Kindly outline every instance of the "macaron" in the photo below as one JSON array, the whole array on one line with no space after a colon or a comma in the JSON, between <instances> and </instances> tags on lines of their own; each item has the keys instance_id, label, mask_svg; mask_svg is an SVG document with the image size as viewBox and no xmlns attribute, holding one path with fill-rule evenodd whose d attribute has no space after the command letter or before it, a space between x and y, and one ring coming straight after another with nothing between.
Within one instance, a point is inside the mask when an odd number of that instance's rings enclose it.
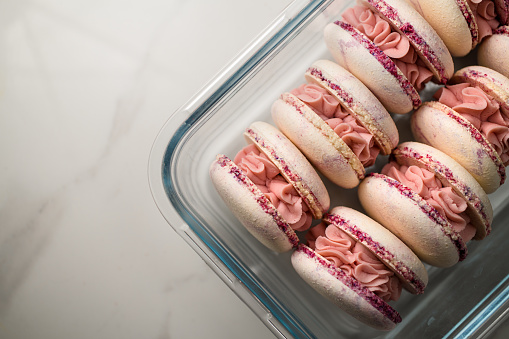
<instances>
[{"instance_id":1,"label":"macaron","mask_svg":"<svg viewBox=\"0 0 509 339\"><path fill-rule=\"evenodd\" d=\"M429 23L443 40L452 55L458 57L466 56L473 49L486 37L491 35L493 30L502 25L507 24L509 9L509 1L505 0L408 0L416 9Z\"/></svg>"},{"instance_id":2,"label":"macaron","mask_svg":"<svg viewBox=\"0 0 509 339\"><path fill-rule=\"evenodd\" d=\"M400 314L388 303L392 300L398 300L402 287L415 294L423 293L428 281L428 274L423 264L405 244L377 222L362 213L348 207L339 206L332 209L324 218L323 223L311 229L308 244L301 244L293 253L291 259L292 264L298 274L319 293L327 298L343 310L360 321L380 330L391 330L402 320Z\"/></svg>"},{"instance_id":3,"label":"macaron","mask_svg":"<svg viewBox=\"0 0 509 339\"><path fill-rule=\"evenodd\" d=\"M320 219L329 208L330 200L326 187L316 171L305 157L277 128L265 122L258 121L251 124L243 134L250 145L239 152L233 161L224 155L218 155L211 165L209 172L213 184L219 194L234 215L251 234L267 247L277 252L285 252L297 247L299 240L293 226L309 227L313 219Z\"/></svg>"},{"instance_id":4,"label":"macaron","mask_svg":"<svg viewBox=\"0 0 509 339\"><path fill-rule=\"evenodd\" d=\"M357 6L347 9L342 16L343 21L336 21L327 25L324 30L325 43L336 61L365 84L391 113L404 114L419 106L422 102L419 93L430 79L445 84L454 72L453 60L445 44L423 17L405 0L360 0Z\"/></svg>"},{"instance_id":5,"label":"macaron","mask_svg":"<svg viewBox=\"0 0 509 339\"><path fill-rule=\"evenodd\" d=\"M467 254L466 243L472 239L482 239L490 233L493 216L493 210L487 195L477 181L460 165L453 159L444 153L428 145L416 142L406 142L401 144L394 150L389 163L382 169L381 173L373 173L360 183L358 193L360 201L367 214L379 222L402 240L422 260L431 265L441 267L449 267L466 258Z\"/></svg>"},{"instance_id":6,"label":"macaron","mask_svg":"<svg viewBox=\"0 0 509 339\"><path fill-rule=\"evenodd\" d=\"M477 57L479 65L490 68L500 73L506 77L509 77L509 62L507 57L509 49L509 26L505 25L500 27L493 31L493 35L486 38L479 46L477 50Z\"/></svg>"},{"instance_id":7,"label":"macaron","mask_svg":"<svg viewBox=\"0 0 509 339\"><path fill-rule=\"evenodd\" d=\"M366 168L374 164L378 154L389 154L399 141L399 135L395 123L385 108L363 83L339 65L329 60L320 60L313 63L305 73L306 83L291 91L283 94L273 104L271 110L273 120L278 127L302 152L321 173L334 183L344 188L355 188L366 174Z\"/></svg>"},{"instance_id":8,"label":"macaron","mask_svg":"<svg viewBox=\"0 0 509 339\"><path fill-rule=\"evenodd\" d=\"M416 140L430 145L446 153L467 169L480 184L487 193L492 193L505 182L506 174L505 168L509 163L509 79L497 72L488 68L480 66L468 66L456 72L449 85L438 90L434 97L439 101L425 102L411 117L411 129Z\"/></svg>"}]
</instances>

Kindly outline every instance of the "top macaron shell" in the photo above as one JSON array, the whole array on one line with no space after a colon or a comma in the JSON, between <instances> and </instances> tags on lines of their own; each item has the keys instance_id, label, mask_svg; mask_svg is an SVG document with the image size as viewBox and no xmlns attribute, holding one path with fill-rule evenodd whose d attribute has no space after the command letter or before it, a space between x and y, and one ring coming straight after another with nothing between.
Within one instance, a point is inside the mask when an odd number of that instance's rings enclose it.
<instances>
[{"instance_id":1,"label":"top macaron shell","mask_svg":"<svg viewBox=\"0 0 509 339\"><path fill-rule=\"evenodd\" d=\"M407 166L415 165L434 173L445 187L450 186L461 197L467 202L468 207L467 211L472 223L477 229L474 239L480 240L490 233L493 219L493 210L489 198L478 182L458 163L455 160L439 150L428 145L416 142L406 142L399 145L393 152L393 156L398 163Z\"/></svg>"},{"instance_id":2,"label":"top macaron shell","mask_svg":"<svg viewBox=\"0 0 509 339\"><path fill-rule=\"evenodd\" d=\"M454 65L451 54L443 41L425 19L409 4L404 0L386 0L382 1L376 0L363 0L359 2L376 12L388 21L395 30L409 38L411 44L424 62L433 73L438 82L445 84L451 77L454 72Z\"/></svg>"},{"instance_id":3,"label":"top macaron shell","mask_svg":"<svg viewBox=\"0 0 509 339\"><path fill-rule=\"evenodd\" d=\"M436 101L424 103L411 117L411 127L413 135L417 141L428 144L442 151L453 158L467 170L480 184L486 193L493 193L505 182L506 176L505 165L489 141L466 119L452 109ZM465 83L480 87L486 93L494 98L501 106L509 111L509 79L494 70L481 66L468 66L457 71L450 80L450 84Z\"/></svg>"},{"instance_id":4,"label":"top macaron shell","mask_svg":"<svg viewBox=\"0 0 509 339\"><path fill-rule=\"evenodd\" d=\"M335 225L341 229L357 241L361 243L367 248L398 276L402 283L403 287L413 294L422 294L428 282L428 274L423 264L410 248L386 228L368 216L358 211L348 207L339 206L333 208L330 212L325 215L324 219L327 223Z\"/></svg>"},{"instance_id":5,"label":"top macaron shell","mask_svg":"<svg viewBox=\"0 0 509 339\"><path fill-rule=\"evenodd\" d=\"M292 184L308 206L315 219L321 219L323 215L330 207L330 198L327 190L323 182L316 171L303 154L299 150L283 133L273 126L265 122L258 121L252 123L246 130L244 134L247 141L255 144L259 150L265 154L278 168L281 174L288 182Z\"/></svg>"},{"instance_id":6,"label":"top macaron shell","mask_svg":"<svg viewBox=\"0 0 509 339\"><path fill-rule=\"evenodd\" d=\"M356 155L331 127L324 122L313 110L291 93L283 93L280 98L273 103L271 110L273 120L278 127L301 151L314 165L321 173L334 183L344 188L352 188L357 186L365 174L365 170L362 164Z\"/></svg>"},{"instance_id":7,"label":"top macaron shell","mask_svg":"<svg viewBox=\"0 0 509 339\"><path fill-rule=\"evenodd\" d=\"M505 168L501 159L489 142L468 120L449 107L437 101L426 102L417 110L413 114L411 118L411 128L413 135L417 141L430 145L440 150L454 159L468 171L479 183L486 193L493 193L505 182L506 174Z\"/></svg>"},{"instance_id":8,"label":"top macaron shell","mask_svg":"<svg viewBox=\"0 0 509 339\"><path fill-rule=\"evenodd\" d=\"M493 35L489 36L483 40L479 46L477 52L478 64L493 69L507 77L509 77L509 62L507 56L507 52L509 49L509 26L502 26L493 31Z\"/></svg>"},{"instance_id":9,"label":"top macaron shell","mask_svg":"<svg viewBox=\"0 0 509 339\"><path fill-rule=\"evenodd\" d=\"M218 193L233 214L252 235L263 244L270 249L277 252L286 252L298 246L299 240L296 234L290 226L283 218L269 200L241 170L234 162L224 155L218 155L216 159L211 165L209 171L212 182Z\"/></svg>"},{"instance_id":10,"label":"top macaron shell","mask_svg":"<svg viewBox=\"0 0 509 339\"><path fill-rule=\"evenodd\" d=\"M466 0L407 0L426 20L434 29L444 42L452 56L459 57L467 55L478 43L478 27L473 14Z\"/></svg>"},{"instance_id":11,"label":"top macaron shell","mask_svg":"<svg viewBox=\"0 0 509 339\"><path fill-rule=\"evenodd\" d=\"M352 26L347 23L341 21L337 21L327 25L324 30L324 37L326 45L337 63L350 72L365 84L380 101L389 112L399 114L404 114L409 112L421 102L419 94L391 59L379 48L364 35Z\"/></svg>"},{"instance_id":12,"label":"top macaron shell","mask_svg":"<svg viewBox=\"0 0 509 339\"><path fill-rule=\"evenodd\" d=\"M453 230L449 222L418 194L398 181L383 174L373 173L365 178L359 186L358 193L361 204L368 215L384 226L400 239L422 260L431 265L439 267L450 267L467 256L467 247L457 232Z\"/></svg>"},{"instance_id":13,"label":"top macaron shell","mask_svg":"<svg viewBox=\"0 0 509 339\"><path fill-rule=\"evenodd\" d=\"M399 141L399 136L397 128L392 118L382 104L364 84L349 72L334 62L327 60L319 60L310 67L305 74L306 80L310 83L314 83L324 88L337 99L341 102L342 107L373 135L376 143L379 147L382 154L389 154L397 145Z\"/></svg>"}]
</instances>

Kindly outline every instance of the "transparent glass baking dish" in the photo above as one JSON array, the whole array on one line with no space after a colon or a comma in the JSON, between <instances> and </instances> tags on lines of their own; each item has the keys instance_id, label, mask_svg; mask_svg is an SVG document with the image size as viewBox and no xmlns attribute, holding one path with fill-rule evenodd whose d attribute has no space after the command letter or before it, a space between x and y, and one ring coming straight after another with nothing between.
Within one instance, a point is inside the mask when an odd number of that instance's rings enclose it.
<instances>
[{"instance_id":1,"label":"transparent glass baking dish","mask_svg":"<svg viewBox=\"0 0 509 339\"><path fill-rule=\"evenodd\" d=\"M379 332L359 323L319 295L296 274L290 263L290 253L278 254L267 249L252 237L233 216L216 193L209 179L208 169L216 154L223 153L231 157L246 144L242 135L245 128L253 121L262 120L271 123L270 106L278 96L304 82L303 73L313 61L324 58L332 60L322 40L322 29L327 23L337 19L344 9L352 5L353 1L313 1L295 0L236 58L228 65L204 88L179 110L172 114L156 138L149 159L149 181L155 202L167 221L228 285L278 337L315 338L472 337L485 336L508 317L509 299L509 258L506 253L509 246L509 212L507 208L509 189L506 185L490 196L495 212L492 234L482 241L469 244L469 257L464 261L447 270L427 266L431 280L424 295L412 296L404 290L401 299L391 305L402 315L403 322L390 332ZM332 206L343 205L362 210L358 202L355 190L343 190L325 180L331 196ZM401 141L410 140L408 116L394 116L399 128ZM473 62L469 58L455 59L456 69ZM385 159L381 159L370 171L378 170ZM434 85L430 85L425 95L432 93Z\"/></svg>"}]
</instances>

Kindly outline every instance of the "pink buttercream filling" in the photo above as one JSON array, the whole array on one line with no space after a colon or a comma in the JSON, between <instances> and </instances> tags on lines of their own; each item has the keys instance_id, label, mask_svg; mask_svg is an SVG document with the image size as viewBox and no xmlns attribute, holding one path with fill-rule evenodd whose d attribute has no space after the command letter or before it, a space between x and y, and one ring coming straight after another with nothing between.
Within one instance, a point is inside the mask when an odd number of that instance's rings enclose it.
<instances>
[{"instance_id":1,"label":"pink buttercream filling","mask_svg":"<svg viewBox=\"0 0 509 339\"><path fill-rule=\"evenodd\" d=\"M343 20L357 29L364 34L389 57L390 57L401 71L415 88L418 91L422 90L425 84L432 79L433 74L419 57L417 53L406 36L392 29L390 24L370 9L363 6L357 5L346 10L342 15Z\"/></svg>"},{"instance_id":2,"label":"pink buttercream filling","mask_svg":"<svg viewBox=\"0 0 509 339\"><path fill-rule=\"evenodd\" d=\"M358 157L364 167L368 167L374 164L380 150L376 144L373 135L365 128L351 115L343 109L339 101L326 90L318 85L312 84L303 84L290 92L308 106L327 123Z\"/></svg>"},{"instance_id":3,"label":"pink buttercream filling","mask_svg":"<svg viewBox=\"0 0 509 339\"><path fill-rule=\"evenodd\" d=\"M495 150L500 156L505 166L509 165L509 111L503 107L500 106L498 102L480 88L466 83L462 83L455 85L448 85L440 89L435 93L434 97L440 102L451 108L472 123L486 138L491 143Z\"/></svg>"},{"instance_id":4,"label":"pink buttercream filling","mask_svg":"<svg viewBox=\"0 0 509 339\"><path fill-rule=\"evenodd\" d=\"M476 232L475 226L470 223L470 219L465 212L468 206L465 200L453 191L451 187L444 187L439 179L432 172L414 165L408 166L400 165L393 160L383 167L382 173L398 181L420 195L424 199L431 205L444 217L448 220L454 230L459 233L464 242L470 241L474 236Z\"/></svg>"},{"instance_id":5,"label":"pink buttercream filling","mask_svg":"<svg viewBox=\"0 0 509 339\"><path fill-rule=\"evenodd\" d=\"M493 0L467 0L468 5L473 13L477 23L479 40L480 41L487 36L492 35L493 30L497 28L501 24L497 18L497 14L495 5Z\"/></svg>"},{"instance_id":6,"label":"pink buttercream filling","mask_svg":"<svg viewBox=\"0 0 509 339\"><path fill-rule=\"evenodd\" d=\"M382 262L362 244L358 242L332 223L328 226L323 222L313 228L305 235L308 242L308 246L314 250L348 275L354 278L364 286L377 295L385 301L394 300L398 300L400 296L402 287L400 279Z\"/></svg>"},{"instance_id":7,"label":"pink buttercream filling","mask_svg":"<svg viewBox=\"0 0 509 339\"><path fill-rule=\"evenodd\" d=\"M299 231L303 231L308 229L312 222L312 216L307 205L292 185L281 175L279 170L268 158L265 154L261 153L255 145L251 144L243 148L234 158L234 162L271 202L281 215L294 230Z\"/></svg>"}]
</instances>

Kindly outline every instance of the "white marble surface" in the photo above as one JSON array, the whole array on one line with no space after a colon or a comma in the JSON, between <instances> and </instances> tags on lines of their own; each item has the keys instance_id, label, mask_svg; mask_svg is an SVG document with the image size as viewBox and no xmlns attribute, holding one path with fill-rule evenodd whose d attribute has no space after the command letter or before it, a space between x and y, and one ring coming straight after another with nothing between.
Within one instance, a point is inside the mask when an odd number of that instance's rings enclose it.
<instances>
[{"instance_id":1,"label":"white marble surface","mask_svg":"<svg viewBox=\"0 0 509 339\"><path fill-rule=\"evenodd\" d=\"M0 289L0 338L16 339L105 338L269 338L273 336L248 308L238 299L164 220L151 197L147 177L148 154L157 133L170 114L186 101L275 17L291 1L201 0L151 0L137 1L115 0L60 1L56 0L0 1Z\"/></svg>"}]
</instances>

